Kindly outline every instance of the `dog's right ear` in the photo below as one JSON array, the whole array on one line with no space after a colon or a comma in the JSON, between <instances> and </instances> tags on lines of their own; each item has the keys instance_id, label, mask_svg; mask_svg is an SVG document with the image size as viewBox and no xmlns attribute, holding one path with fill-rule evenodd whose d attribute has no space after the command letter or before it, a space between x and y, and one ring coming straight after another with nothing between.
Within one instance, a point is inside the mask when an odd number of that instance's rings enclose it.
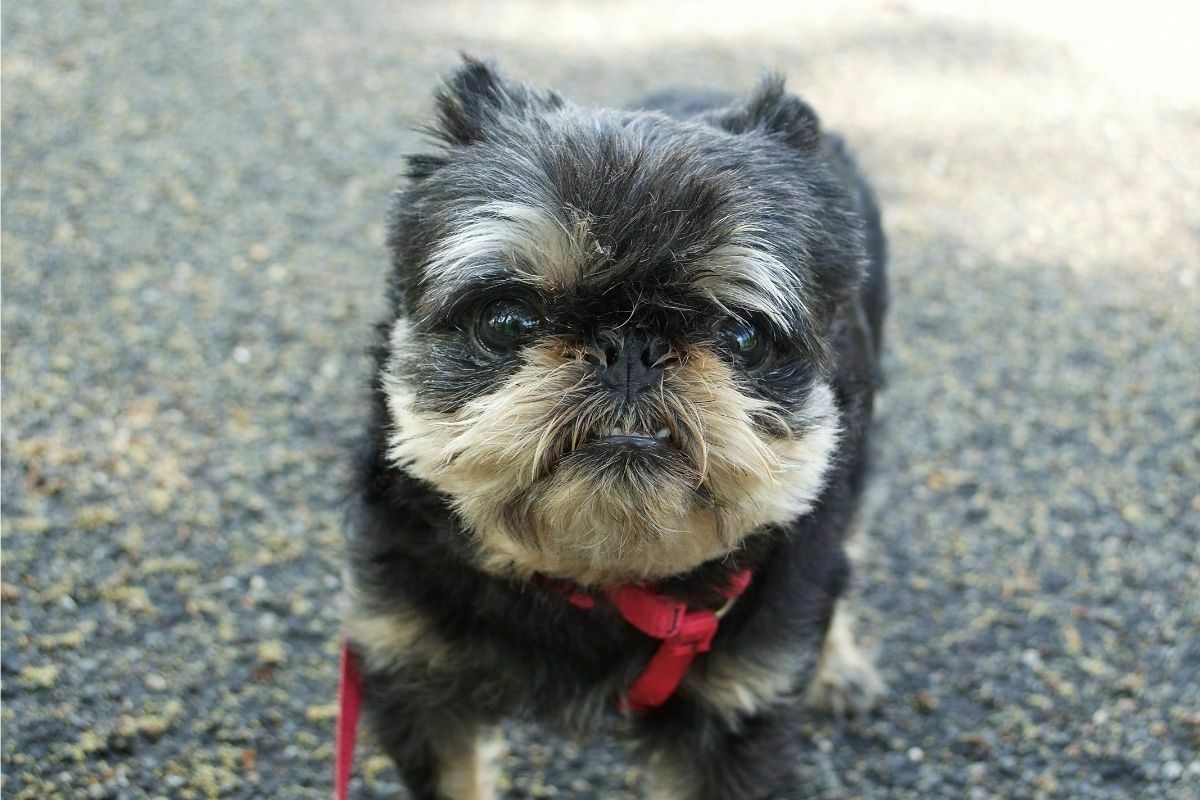
<instances>
[{"instance_id":1,"label":"dog's right ear","mask_svg":"<svg viewBox=\"0 0 1200 800\"><path fill-rule=\"evenodd\" d=\"M755 132L775 137L787 145L798 150L811 150L817 147L821 139L820 125L817 115L809 105L797 96L785 91L783 77L773 74L767 76L745 103L718 113L715 121L717 125L734 134L744 134Z\"/></svg>"},{"instance_id":2,"label":"dog's right ear","mask_svg":"<svg viewBox=\"0 0 1200 800\"><path fill-rule=\"evenodd\" d=\"M539 92L523 84L504 80L490 65L464 54L464 63L435 94L437 121L432 133L448 144L454 146L464 146L486 139L490 130L505 117L523 117L531 111L559 109L564 103L555 92Z\"/></svg>"}]
</instances>

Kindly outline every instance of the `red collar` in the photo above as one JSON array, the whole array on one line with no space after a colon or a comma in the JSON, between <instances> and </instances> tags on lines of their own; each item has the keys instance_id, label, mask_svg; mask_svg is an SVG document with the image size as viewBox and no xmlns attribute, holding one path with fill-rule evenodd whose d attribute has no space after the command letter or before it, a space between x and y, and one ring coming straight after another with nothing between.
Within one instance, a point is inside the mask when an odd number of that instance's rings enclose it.
<instances>
[{"instance_id":1,"label":"red collar","mask_svg":"<svg viewBox=\"0 0 1200 800\"><path fill-rule=\"evenodd\" d=\"M675 692L697 654L708 651L718 628L720 619L732 604L747 588L752 578L751 570L742 570L732 576L721 594L728 599L724 607L716 611L705 609L689 609L686 603L656 591L656 587L624 585L603 590L602 594L619 612L626 621L646 635L664 641L620 702L619 707L641 713L660 706ZM576 606L587 609L594 607L596 598L565 583L550 581L550 585Z\"/></svg>"},{"instance_id":2,"label":"red collar","mask_svg":"<svg viewBox=\"0 0 1200 800\"><path fill-rule=\"evenodd\" d=\"M624 585L603 590L602 594L630 625L647 635L664 641L620 702L618 707L640 713L660 706L675 692L697 654L708 651L724 614L748 586L753 576L749 569L734 574L721 594L728 600L720 610L689 609L686 603L663 594L648 586ZM339 687L339 713L336 733L335 796L337 800L346 800L352 768L356 729L362 697L362 685L355 656L346 641L343 645ZM563 582L546 582L574 605L586 609L594 608L597 598Z\"/></svg>"}]
</instances>

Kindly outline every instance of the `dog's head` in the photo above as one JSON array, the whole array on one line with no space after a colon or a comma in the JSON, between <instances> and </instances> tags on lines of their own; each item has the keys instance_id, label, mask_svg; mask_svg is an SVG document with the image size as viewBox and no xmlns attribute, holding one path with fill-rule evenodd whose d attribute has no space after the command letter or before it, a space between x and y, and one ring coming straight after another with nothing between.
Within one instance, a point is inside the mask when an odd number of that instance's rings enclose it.
<instances>
[{"instance_id":1,"label":"dog's head","mask_svg":"<svg viewBox=\"0 0 1200 800\"><path fill-rule=\"evenodd\" d=\"M381 380L390 416L389 459L446 494L477 542L481 563L493 570L537 571L590 583L667 576L728 552L750 533L809 511L837 445L838 415L829 381L829 327L835 307L859 282L864 261L861 226L845 189L826 165L818 120L808 106L770 79L745 103L682 122L660 113L580 109L549 93L504 80L484 64L469 60L436 96L438 152L410 159L410 185L398 195L391 240L396 264L396 312Z\"/></svg>"}]
</instances>

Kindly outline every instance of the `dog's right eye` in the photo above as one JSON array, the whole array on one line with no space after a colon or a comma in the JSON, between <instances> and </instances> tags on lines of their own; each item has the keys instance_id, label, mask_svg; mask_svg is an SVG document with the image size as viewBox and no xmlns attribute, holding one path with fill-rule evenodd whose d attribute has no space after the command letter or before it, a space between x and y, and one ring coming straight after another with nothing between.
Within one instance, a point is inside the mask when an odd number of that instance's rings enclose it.
<instances>
[{"instance_id":1,"label":"dog's right eye","mask_svg":"<svg viewBox=\"0 0 1200 800\"><path fill-rule=\"evenodd\" d=\"M478 341L486 348L497 353L509 353L529 340L541 324L541 319L527 303L513 299L503 299L492 302L484 308L476 323L475 330Z\"/></svg>"}]
</instances>

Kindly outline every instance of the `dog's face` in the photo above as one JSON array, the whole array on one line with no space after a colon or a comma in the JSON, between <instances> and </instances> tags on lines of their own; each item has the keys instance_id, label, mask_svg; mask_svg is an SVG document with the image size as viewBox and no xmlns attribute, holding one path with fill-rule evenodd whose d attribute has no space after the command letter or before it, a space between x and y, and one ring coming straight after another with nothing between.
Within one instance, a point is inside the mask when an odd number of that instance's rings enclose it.
<instances>
[{"instance_id":1,"label":"dog's face","mask_svg":"<svg viewBox=\"0 0 1200 800\"><path fill-rule=\"evenodd\" d=\"M494 571L540 572L590 583L673 575L731 550L749 533L808 512L837 446L838 415L829 381L829 330L835 306L859 281L863 260L860 225L840 184L823 165L817 120L803 103L769 82L745 106L714 112L704 121L677 121L658 113L584 110L500 78L483 64L468 62L438 96L440 153L411 159L411 185L399 196L392 240L397 267L397 317L391 329L387 364L381 377L390 416L389 459L446 494L475 539L481 565Z\"/></svg>"}]
</instances>

